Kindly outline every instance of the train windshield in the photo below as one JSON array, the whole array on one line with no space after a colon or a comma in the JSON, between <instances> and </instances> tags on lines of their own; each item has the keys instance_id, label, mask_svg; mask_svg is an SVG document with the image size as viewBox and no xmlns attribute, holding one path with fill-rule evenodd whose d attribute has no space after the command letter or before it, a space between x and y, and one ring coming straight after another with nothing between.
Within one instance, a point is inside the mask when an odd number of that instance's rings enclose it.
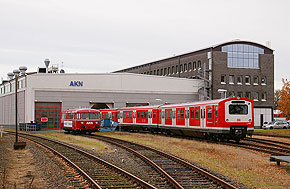
<instances>
[{"instance_id":1,"label":"train windshield","mask_svg":"<svg viewBox=\"0 0 290 189\"><path fill-rule=\"evenodd\" d=\"M230 106L229 104L229 114L247 115L248 113L248 106L246 105L235 105L231 104Z\"/></svg>"},{"instance_id":2,"label":"train windshield","mask_svg":"<svg viewBox=\"0 0 290 189\"><path fill-rule=\"evenodd\" d=\"M89 113L81 113L81 119L89 119Z\"/></svg>"},{"instance_id":3,"label":"train windshield","mask_svg":"<svg viewBox=\"0 0 290 189\"><path fill-rule=\"evenodd\" d=\"M90 119L98 119L99 115L98 117L98 113L90 113Z\"/></svg>"}]
</instances>

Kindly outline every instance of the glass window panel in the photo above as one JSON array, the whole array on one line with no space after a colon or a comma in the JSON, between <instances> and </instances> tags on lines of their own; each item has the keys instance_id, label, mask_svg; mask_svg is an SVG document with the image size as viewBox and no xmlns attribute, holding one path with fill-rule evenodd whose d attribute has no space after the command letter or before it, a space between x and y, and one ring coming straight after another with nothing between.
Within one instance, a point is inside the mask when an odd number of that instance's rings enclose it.
<instances>
[{"instance_id":1,"label":"glass window panel","mask_svg":"<svg viewBox=\"0 0 290 189\"><path fill-rule=\"evenodd\" d=\"M243 59L238 59L238 67L244 67L243 63Z\"/></svg>"},{"instance_id":2,"label":"glass window panel","mask_svg":"<svg viewBox=\"0 0 290 189\"><path fill-rule=\"evenodd\" d=\"M254 59L253 62L253 66L254 68L258 68L259 67L258 63L258 59Z\"/></svg>"},{"instance_id":3,"label":"glass window panel","mask_svg":"<svg viewBox=\"0 0 290 189\"><path fill-rule=\"evenodd\" d=\"M244 45L243 48L244 46L243 50L244 48L244 52L248 52L249 50L249 45Z\"/></svg>"},{"instance_id":4,"label":"glass window panel","mask_svg":"<svg viewBox=\"0 0 290 189\"><path fill-rule=\"evenodd\" d=\"M244 57L242 52L239 52L238 54L238 58L242 59Z\"/></svg>"},{"instance_id":5,"label":"glass window panel","mask_svg":"<svg viewBox=\"0 0 290 189\"><path fill-rule=\"evenodd\" d=\"M238 51L238 46L239 45L235 44L233 46L233 51L236 52Z\"/></svg>"},{"instance_id":6,"label":"glass window panel","mask_svg":"<svg viewBox=\"0 0 290 189\"><path fill-rule=\"evenodd\" d=\"M229 67L233 67L233 58L228 58L228 65Z\"/></svg>"},{"instance_id":7,"label":"glass window panel","mask_svg":"<svg viewBox=\"0 0 290 189\"><path fill-rule=\"evenodd\" d=\"M258 53L254 53L254 55L253 53L254 59L258 59L259 58L259 54Z\"/></svg>"},{"instance_id":8,"label":"glass window panel","mask_svg":"<svg viewBox=\"0 0 290 189\"><path fill-rule=\"evenodd\" d=\"M253 46L249 45L249 52L254 52Z\"/></svg>"},{"instance_id":9,"label":"glass window panel","mask_svg":"<svg viewBox=\"0 0 290 189\"><path fill-rule=\"evenodd\" d=\"M259 48L258 47L254 47L254 52L257 53L259 52Z\"/></svg>"},{"instance_id":10,"label":"glass window panel","mask_svg":"<svg viewBox=\"0 0 290 189\"><path fill-rule=\"evenodd\" d=\"M252 59L254 58L254 54L253 53L249 53L249 58Z\"/></svg>"},{"instance_id":11,"label":"glass window panel","mask_svg":"<svg viewBox=\"0 0 290 189\"><path fill-rule=\"evenodd\" d=\"M236 58L238 57L238 53L237 52L233 52L233 57Z\"/></svg>"},{"instance_id":12,"label":"glass window panel","mask_svg":"<svg viewBox=\"0 0 290 189\"><path fill-rule=\"evenodd\" d=\"M243 52L243 45L242 44L238 44L238 50L239 52Z\"/></svg>"},{"instance_id":13,"label":"glass window panel","mask_svg":"<svg viewBox=\"0 0 290 189\"><path fill-rule=\"evenodd\" d=\"M244 67L249 67L249 59L243 59L244 63Z\"/></svg>"},{"instance_id":14,"label":"glass window panel","mask_svg":"<svg viewBox=\"0 0 290 189\"><path fill-rule=\"evenodd\" d=\"M265 49L259 48L259 54L264 54L264 50Z\"/></svg>"},{"instance_id":15,"label":"glass window panel","mask_svg":"<svg viewBox=\"0 0 290 189\"><path fill-rule=\"evenodd\" d=\"M237 67L238 62L237 64L237 58L233 58L233 67Z\"/></svg>"},{"instance_id":16,"label":"glass window panel","mask_svg":"<svg viewBox=\"0 0 290 189\"><path fill-rule=\"evenodd\" d=\"M253 68L254 66L254 64L253 59L249 59L249 67Z\"/></svg>"},{"instance_id":17,"label":"glass window panel","mask_svg":"<svg viewBox=\"0 0 290 189\"><path fill-rule=\"evenodd\" d=\"M231 52L226 53L228 54L228 57L233 57L233 53Z\"/></svg>"},{"instance_id":18,"label":"glass window panel","mask_svg":"<svg viewBox=\"0 0 290 189\"><path fill-rule=\"evenodd\" d=\"M228 46L223 46L222 48L222 52L227 52L228 50Z\"/></svg>"},{"instance_id":19,"label":"glass window panel","mask_svg":"<svg viewBox=\"0 0 290 189\"><path fill-rule=\"evenodd\" d=\"M247 58L245 59L249 58L249 53L244 53L244 58Z\"/></svg>"},{"instance_id":20,"label":"glass window panel","mask_svg":"<svg viewBox=\"0 0 290 189\"><path fill-rule=\"evenodd\" d=\"M228 46L228 50L229 52L233 51L233 45L228 45L227 48Z\"/></svg>"}]
</instances>

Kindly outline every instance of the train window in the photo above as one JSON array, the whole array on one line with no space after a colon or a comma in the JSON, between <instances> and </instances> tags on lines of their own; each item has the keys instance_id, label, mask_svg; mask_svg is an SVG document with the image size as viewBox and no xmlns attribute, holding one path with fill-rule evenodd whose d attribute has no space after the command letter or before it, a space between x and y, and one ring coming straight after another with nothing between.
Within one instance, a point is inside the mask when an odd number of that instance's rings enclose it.
<instances>
[{"instance_id":1,"label":"train window","mask_svg":"<svg viewBox=\"0 0 290 189\"><path fill-rule=\"evenodd\" d=\"M143 118L143 112L141 112L141 118Z\"/></svg>"},{"instance_id":2,"label":"train window","mask_svg":"<svg viewBox=\"0 0 290 189\"><path fill-rule=\"evenodd\" d=\"M190 118L193 119L194 119L194 109L191 109L190 112Z\"/></svg>"},{"instance_id":3,"label":"train window","mask_svg":"<svg viewBox=\"0 0 290 189\"><path fill-rule=\"evenodd\" d=\"M118 115L118 119L120 119L120 113L118 111L117 117Z\"/></svg>"},{"instance_id":4,"label":"train window","mask_svg":"<svg viewBox=\"0 0 290 189\"><path fill-rule=\"evenodd\" d=\"M62 115L62 119L66 119L66 113L63 113Z\"/></svg>"},{"instance_id":5,"label":"train window","mask_svg":"<svg viewBox=\"0 0 290 189\"><path fill-rule=\"evenodd\" d=\"M89 119L89 113L81 113L81 119Z\"/></svg>"},{"instance_id":6,"label":"train window","mask_svg":"<svg viewBox=\"0 0 290 189\"><path fill-rule=\"evenodd\" d=\"M180 119L180 110L177 110L177 117L176 115L177 119Z\"/></svg>"},{"instance_id":7,"label":"train window","mask_svg":"<svg viewBox=\"0 0 290 189\"><path fill-rule=\"evenodd\" d=\"M218 117L218 106L214 107L216 108L216 117Z\"/></svg>"},{"instance_id":8,"label":"train window","mask_svg":"<svg viewBox=\"0 0 290 189\"><path fill-rule=\"evenodd\" d=\"M199 119L199 109L196 109L195 112L195 119Z\"/></svg>"},{"instance_id":9,"label":"train window","mask_svg":"<svg viewBox=\"0 0 290 189\"><path fill-rule=\"evenodd\" d=\"M144 114L144 118L148 119L147 118L147 112L145 110Z\"/></svg>"},{"instance_id":10,"label":"train window","mask_svg":"<svg viewBox=\"0 0 290 189\"><path fill-rule=\"evenodd\" d=\"M97 119L97 113L90 113L90 119Z\"/></svg>"},{"instance_id":11,"label":"train window","mask_svg":"<svg viewBox=\"0 0 290 189\"><path fill-rule=\"evenodd\" d=\"M207 117L208 119L212 119L212 108L208 108L207 111Z\"/></svg>"},{"instance_id":12,"label":"train window","mask_svg":"<svg viewBox=\"0 0 290 189\"><path fill-rule=\"evenodd\" d=\"M169 119L171 119L171 116L172 112L173 111L169 110Z\"/></svg>"},{"instance_id":13,"label":"train window","mask_svg":"<svg viewBox=\"0 0 290 189\"><path fill-rule=\"evenodd\" d=\"M74 114L70 113L69 114L68 119L74 119Z\"/></svg>"},{"instance_id":14,"label":"train window","mask_svg":"<svg viewBox=\"0 0 290 189\"><path fill-rule=\"evenodd\" d=\"M130 118L132 118L132 112L130 112Z\"/></svg>"},{"instance_id":15,"label":"train window","mask_svg":"<svg viewBox=\"0 0 290 189\"><path fill-rule=\"evenodd\" d=\"M169 111L166 111L165 115L166 113L166 119L168 119L168 115Z\"/></svg>"},{"instance_id":16,"label":"train window","mask_svg":"<svg viewBox=\"0 0 290 189\"><path fill-rule=\"evenodd\" d=\"M115 119L115 115L116 114L112 113L112 119Z\"/></svg>"},{"instance_id":17,"label":"train window","mask_svg":"<svg viewBox=\"0 0 290 189\"><path fill-rule=\"evenodd\" d=\"M159 119L161 119L161 115L162 115L161 111L159 111Z\"/></svg>"},{"instance_id":18,"label":"train window","mask_svg":"<svg viewBox=\"0 0 290 189\"><path fill-rule=\"evenodd\" d=\"M156 111L153 111L153 117L155 120L156 116Z\"/></svg>"},{"instance_id":19,"label":"train window","mask_svg":"<svg viewBox=\"0 0 290 189\"><path fill-rule=\"evenodd\" d=\"M180 118L183 119L184 119L184 110L181 110L180 113Z\"/></svg>"},{"instance_id":20,"label":"train window","mask_svg":"<svg viewBox=\"0 0 290 189\"><path fill-rule=\"evenodd\" d=\"M140 118L140 112L137 112L137 118Z\"/></svg>"},{"instance_id":21,"label":"train window","mask_svg":"<svg viewBox=\"0 0 290 189\"><path fill-rule=\"evenodd\" d=\"M248 106L246 105L235 105L231 104L230 106L229 104L229 113L232 114L236 114L247 115L248 113Z\"/></svg>"},{"instance_id":22,"label":"train window","mask_svg":"<svg viewBox=\"0 0 290 189\"><path fill-rule=\"evenodd\" d=\"M163 109L162 112L162 118L164 118L164 114L165 114Z\"/></svg>"}]
</instances>

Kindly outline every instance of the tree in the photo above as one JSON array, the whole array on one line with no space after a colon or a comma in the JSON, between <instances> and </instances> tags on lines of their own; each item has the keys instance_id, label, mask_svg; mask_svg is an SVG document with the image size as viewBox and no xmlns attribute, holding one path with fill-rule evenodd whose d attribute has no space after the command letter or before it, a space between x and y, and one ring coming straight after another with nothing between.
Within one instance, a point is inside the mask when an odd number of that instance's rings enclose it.
<instances>
[{"instance_id":1,"label":"tree","mask_svg":"<svg viewBox=\"0 0 290 189\"><path fill-rule=\"evenodd\" d=\"M278 107L277 109L281 111L284 115L289 116L290 114L290 81L289 81L286 79L282 79L283 85L281 90L280 91L280 99L278 101Z\"/></svg>"}]
</instances>

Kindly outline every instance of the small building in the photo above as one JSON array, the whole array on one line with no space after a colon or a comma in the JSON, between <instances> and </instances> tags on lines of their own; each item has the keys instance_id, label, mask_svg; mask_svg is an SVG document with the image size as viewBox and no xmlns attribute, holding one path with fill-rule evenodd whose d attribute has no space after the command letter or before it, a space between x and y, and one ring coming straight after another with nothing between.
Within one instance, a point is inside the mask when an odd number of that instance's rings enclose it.
<instances>
[{"instance_id":1,"label":"small building","mask_svg":"<svg viewBox=\"0 0 290 189\"><path fill-rule=\"evenodd\" d=\"M132 106L187 102L198 101L200 98L199 93L199 89L203 87L203 81L196 79L177 78L135 74L127 73L86 74L49 73L34 73L32 74L25 74L19 77L18 84L18 123L42 122L43 129L59 129L62 110L86 107L99 109L100 108L125 107ZM15 81L13 77L9 80L3 82L0 86L0 125L15 125Z\"/></svg>"}]
</instances>

